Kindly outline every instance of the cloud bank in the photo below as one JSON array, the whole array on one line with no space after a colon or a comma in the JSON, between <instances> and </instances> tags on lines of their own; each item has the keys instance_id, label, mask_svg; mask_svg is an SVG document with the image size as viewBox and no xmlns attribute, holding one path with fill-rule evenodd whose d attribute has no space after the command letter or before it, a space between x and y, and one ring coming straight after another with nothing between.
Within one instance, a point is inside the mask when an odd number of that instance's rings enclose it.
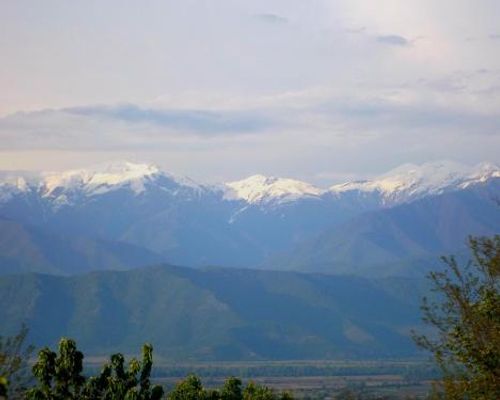
<instances>
[{"instance_id":1,"label":"cloud bank","mask_svg":"<svg viewBox=\"0 0 500 400\"><path fill-rule=\"evenodd\" d=\"M311 0L230 1L206 2L187 0L170 2L152 1L147 6L120 2L72 2L71 7L54 2L34 3L12 2L4 5L0 18L4 33L0 41L0 169L67 168L117 157L156 162L171 172L218 180L256 173L293 176L319 182L323 176L369 176L407 162L423 162L443 158L472 163L488 160L500 163L500 53L497 29L500 6L497 2L440 1L376 2Z\"/></svg>"}]
</instances>

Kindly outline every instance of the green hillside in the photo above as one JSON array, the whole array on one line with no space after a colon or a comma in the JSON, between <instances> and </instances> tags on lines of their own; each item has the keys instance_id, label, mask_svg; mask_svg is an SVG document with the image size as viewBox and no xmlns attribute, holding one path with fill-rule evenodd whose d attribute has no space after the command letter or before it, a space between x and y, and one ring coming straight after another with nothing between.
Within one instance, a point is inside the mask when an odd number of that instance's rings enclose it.
<instances>
[{"instance_id":1,"label":"green hillside","mask_svg":"<svg viewBox=\"0 0 500 400\"><path fill-rule=\"evenodd\" d=\"M173 359L229 360L234 359L289 359L351 357L377 357L409 355L416 351L408 335L409 329L419 323L418 303L419 291L413 281L395 279L372 281L360 278L281 272L228 269L197 270L170 266L160 266L119 272L95 272L80 276L66 277L32 274L5 276L0 278L0 302L4 305L0 310L1 334L12 333L23 321L28 324L32 341L38 345L55 344L60 336L73 337L88 354L107 354L113 351L133 352L145 341L153 343L158 354Z\"/></svg>"}]
</instances>

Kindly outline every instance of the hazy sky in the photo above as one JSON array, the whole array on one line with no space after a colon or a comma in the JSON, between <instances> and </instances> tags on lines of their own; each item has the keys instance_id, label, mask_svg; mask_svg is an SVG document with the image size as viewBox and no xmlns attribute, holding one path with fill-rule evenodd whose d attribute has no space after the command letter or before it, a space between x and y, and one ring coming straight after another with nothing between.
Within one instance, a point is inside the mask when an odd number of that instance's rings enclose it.
<instances>
[{"instance_id":1,"label":"hazy sky","mask_svg":"<svg viewBox=\"0 0 500 400\"><path fill-rule=\"evenodd\" d=\"M0 0L0 169L63 169L120 159L153 162L171 172L209 181L238 178L255 173L295 177L318 183L330 183L379 173L403 163L449 159L462 162L500 161L500 2L496 0L361 1L349 0L275 0L51 1Z\"/></svg>"}]
</instances>

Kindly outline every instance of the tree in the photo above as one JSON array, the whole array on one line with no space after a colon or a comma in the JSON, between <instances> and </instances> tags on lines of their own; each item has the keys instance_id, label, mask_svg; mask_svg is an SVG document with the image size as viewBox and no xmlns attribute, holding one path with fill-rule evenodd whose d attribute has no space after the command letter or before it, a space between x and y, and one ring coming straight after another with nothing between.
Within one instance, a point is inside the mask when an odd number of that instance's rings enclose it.
<instances>
[{"instance_id":1,"label":"tree","mask_svg":"<svg viewBox=\"0 0 500 400\"><path fill-rule=\"evenodd\" d=\"M416 335L414 337L418 345L431 352L442 372L443 376L434 394L437 398L458 399L495 400L500 398L500 235L492 238L469 238L469 245L472 252L472 260L462 268L454 257L442 257L445 267L443 271L432 272L429 277L437 295L433 303L424 298L422 308L425 322L435 328L436 336Z\"/></svg>"},{"instance_id":2,"label":"tree","mask_svg":"<svg viewBox=\"0 0 500 400\"><path fill-rule=\"evenodd\" d=\"M84 354L77 350L76 344L72 339L62 338L59 344L58 354L45 347L39 352L37 361L33 367L33 373L39 384L27 392L27 398L33 400L101 399L112 400L159 400L163 394L163 389L157 385L152 386L149 379L152 366L152 345L144 344L142 363L133 358L125 369L125 360L122 354L113 354L109 363L105 364L99 376L86 378L82 375Z\"/></svg>"},{"instance_id":3,"label":"tree","mask_svg":"<svg viewBox=\"0 0 500 400\"><path fill-rule=\"evenodd\" d=\"M27 392L27 399L40 400L44 399L49 400L79 399L80 392L85 382L85 378L82 374L83 366L83 354L77 350L76 344L72 339L62 338L59 343L58 354L46 347L39 351L37 361L32 368L33 374L38 381L38 385Z\"/></svg>"},{"instance_id":4,"label":"tree","mask_svg":"<svg viewBox=\"0 0 500 400\"><path fill-rule=\"evenodd\" d=\"M168 396L168 400L202 400L208 398L207 393L204 389L202 385L201 381L196 375L190 375L182 381L178 383L175 388Z\"/></svg>"},{"instance_id":5,"label":"tree","mask_svg":"<svg viewBox=\"0 0 500 400\"><path fill-rule=\"evenodd\" d=\"M242 391L242 383L240 379L233 377L227 378L223 386L220 390L205 390L202 385L201 381L196 375L189 375L187 378L177 384L175 388L168 396L168 400L293 400L292 396L286 392L277 395L269 388L264 386L258 385L251 381L247 385Z\"/></svg>"},{"instance_id":6,"label":"tree","mask_svg":"<svg viewBox=\"0 0 500 400\"><path fill-rule=\"evenodd\" d=\"M163 395L163 388L158 385L151 385L150 380L150 375L153 361L152 356L153 347L149 344L143 345L143 352L142 363L134 358L130 360L127 370L125 367L125 360L122 354L115 354L111 356L110 363L105 365L99 376L89 378L82 392L82 398L86 399L133 400L159 400Z\"/></svg>"},{"instance_id":7,"label":"tree","mask_svg":"<svg viewBox=\"0 0 500 400\"><path fill-rule=\"evenodd\" d=\"M268 387L256 384L252 381L250 381L245 388L243 392L243 400L292 400L293 396L287 392L283 392L279 395L276 394Z\"/></svg>"},{"instance_id":8,"label":"tree","mask_svg":"<svg viewBox=\"0 0 500 400\"><path fill-rule=\"evenodd\" d=\"M9 396L10 399L16 399L21 398L30 378L28 372L27 362L33 350L33 346L27 346L25 342L28 333L28 329L24 324L16 335L9 337L0 337L0 368L1 386L0 393L5 392L5 394L0 394L0 396Z\"/></svg>"},{"instance_id":9,"label":"tree","mask_svg":"<svg viewBox=\"0 0 500 400\"><path fill-rule=\"evenodd\" d=\"M226 379L226 380L221 390L220 395L221 400L242 400L242 384L241 380L235 377L230 377Z\"/></svg>"}]
</instances>

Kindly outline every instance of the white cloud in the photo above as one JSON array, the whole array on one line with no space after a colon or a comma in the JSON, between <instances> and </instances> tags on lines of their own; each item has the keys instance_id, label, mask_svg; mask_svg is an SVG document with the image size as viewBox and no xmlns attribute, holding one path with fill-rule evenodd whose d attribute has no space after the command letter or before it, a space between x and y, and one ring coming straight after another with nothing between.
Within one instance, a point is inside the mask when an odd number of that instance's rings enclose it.
<instances>
[{"instance_id":1,"label":"white cloud","mask_svg":"<svg viewBox=\"0 0 500 400\"><path fill-rule=\"evenodd\" d=\"M497 34L498 2L454 0L391 1L371 2L352 0L289 0L153 1L146 3L76 1L68 5L51 1L41 3L7 2L1 12L0 62L0 168L67 164L71 153L74 164L123 155L155 161L176 172L216 177L258 172L308 177L369 174L406 162L442 158L474 162L486 159L499 162L495 149L499 149L500 69Z\"/></svg>"}]
</instances>

